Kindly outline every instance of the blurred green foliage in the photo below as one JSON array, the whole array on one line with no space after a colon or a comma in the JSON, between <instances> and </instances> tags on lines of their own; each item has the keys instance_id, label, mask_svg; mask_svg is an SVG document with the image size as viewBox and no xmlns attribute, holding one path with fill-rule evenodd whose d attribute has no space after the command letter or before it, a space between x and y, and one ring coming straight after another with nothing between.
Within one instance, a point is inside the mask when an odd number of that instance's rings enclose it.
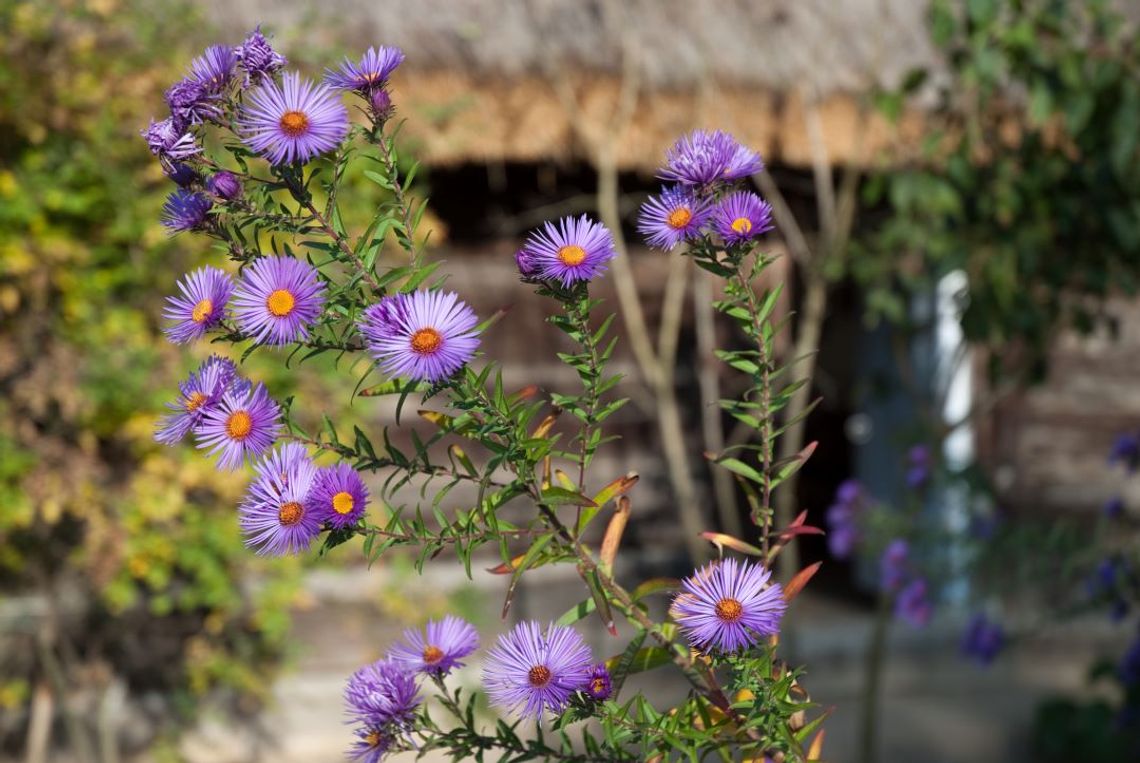
<instances>
[{"instance_id":1,"label":"blurred green foliage","mask_svg":"<svg viewBox=\"0 0 1140 763\"><path fill-rule=\"evenodd\" d=\"M869 204L885 203L890 213L879 219L852 261L855 275L868 289L868 304L873 315L906 324L908 295L928 290L936 278L959 268L969 277L969 298L961 321L968 340L990 350L991 374L1034 380L1044 374L1046 353L1057 330L1068 325L1086 331L1096 324L1103 297L1116 291L1135 292L1140 265L1140 51L1133 41L1134 31L1101 0L1074 3L1063 0L936 0L931 7L930 27L934 41L942 49L946 71L913 71L898 90L878 94L879 107L889 116L898 117L906 98L927 84L938 94L922 151L905 164L873 177L866 188Z\"/></svg>"},{"instance_id":2,"label":"blurred green foliage","mask_svg":"<svg viewBox=\"0 0 1140 763\"><path fill-rule=\"evenodd\" d=\"M131 688L197 695L221 687L255 700L264 694L285 646L299 568L292 560L262 562L242 547L234 509L246 484L244 474L221 474L189 447L170 451L152 442L152 428L177 379L211 350L197 347L193 356L166 343L159 332L161 302L179 275L203 258L203 241L168 237L157 221L163 199L172 188L137 133L152 115L162 117L162 90L208 41L187 30L205 30L190 8L161 1L102 0L46 2L0 2L0 334L0 592L11 605L39 595L59 603L27 635L26 645L0 650L0 703L13 708L27 699L26 686L46 679L29 644L48 632L61 657L108 667Z\"/></svg>"}]
</instances>

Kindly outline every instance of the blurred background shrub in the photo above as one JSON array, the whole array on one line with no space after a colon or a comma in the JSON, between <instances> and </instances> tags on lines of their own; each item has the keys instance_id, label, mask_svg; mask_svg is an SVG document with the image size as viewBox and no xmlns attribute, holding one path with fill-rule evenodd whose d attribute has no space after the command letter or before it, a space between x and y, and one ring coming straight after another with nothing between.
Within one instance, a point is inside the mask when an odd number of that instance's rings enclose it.
<instances>
[{"instance_id":1,"label":"blurred background shrub","mask_svg":"<svg viewBox=\"0 0 1140 763\"><path fill-rule=\"evenodd\" d=\"M261 562L242 548L233 509L245 486L241 474L222 474L188 449L169 451L151 440L155 416L169 395L156 380L178 378L197 360L164 342L159 332L160 303L178 276L202 255L202 243L170 239L158 222L158 210L172 186L146 152L137 132L161 104L160 92L205 43L206 29L191 7L179 3L103 0L85 3L0 2L0 204L0 647L0 740L10 749L32 713L53 713L45 698L66 696L72 745L92 744L73 737L92 733L79 716L97 717L96 708L116 691L149 698L138 744L194 704L188 699L221 690L241 713L255 710L283 656L299 568L288 561Z\"/></svg>"}]
</instances>

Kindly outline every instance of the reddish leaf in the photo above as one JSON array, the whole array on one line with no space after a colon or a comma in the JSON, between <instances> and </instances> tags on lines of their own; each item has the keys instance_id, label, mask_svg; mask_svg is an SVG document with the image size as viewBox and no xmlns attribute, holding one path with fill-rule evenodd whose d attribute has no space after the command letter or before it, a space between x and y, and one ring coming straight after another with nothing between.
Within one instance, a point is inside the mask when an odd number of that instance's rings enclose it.
<instances>
[{"instance_id":1,"label":"reddish leaf","mask_svg":"<svg viewBox=\"0 0 1140 763\"><path fill-rule=\"evenodd\" d=\"M793 577L784 587L784 596L785 600L790 602L806 585L822 565L822 562L815 562L797 573Z\"/></svg>"}]
</instances>

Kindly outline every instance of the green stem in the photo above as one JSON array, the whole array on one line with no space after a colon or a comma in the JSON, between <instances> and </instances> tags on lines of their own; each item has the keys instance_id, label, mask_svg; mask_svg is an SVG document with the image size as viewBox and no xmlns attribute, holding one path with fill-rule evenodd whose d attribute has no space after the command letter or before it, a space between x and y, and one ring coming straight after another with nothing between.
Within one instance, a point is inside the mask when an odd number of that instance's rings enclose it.
<instances>
[{"instance_id":1,"label":"green stem","mask_svg":"<svg viewBox=\"0 0 1140 763\"><path fill-rule=\"evenodd\" d=\"M772 491L772 456L771 367L767 340L765 336L755 293L750 282L738 265L734 275L746 297L748 310L758 354L758 367L757 380L760 391L760 430L762 467L762 517L752 516L753 523L761 526L762 534L762 548L766 557L769 550L769 537L772 521L771 495ZM766 262L760 261L760 272L766 267Z\"/></svg>"},{"instance_id":2,"label":"green stem","mask_svg":"<svg viewBox=\"0 0 1140 763\"><path fill-rule=\"evenodd\" d=\"M865 662L864 692L861 713L860 763L874 763L877 758L877 745L878 719L882 677L892 613L892 597L880 594Z\"/></svg>"}]
</instances>

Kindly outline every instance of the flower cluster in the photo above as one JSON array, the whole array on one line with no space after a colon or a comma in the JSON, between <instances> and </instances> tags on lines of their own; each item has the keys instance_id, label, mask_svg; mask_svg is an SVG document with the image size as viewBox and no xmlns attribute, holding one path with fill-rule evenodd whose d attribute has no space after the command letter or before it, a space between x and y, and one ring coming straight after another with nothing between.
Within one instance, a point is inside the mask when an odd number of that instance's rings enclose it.
<instances>
[{"instance_id":1,"label":"flower cluster","mask_svg":"<svg viewBox=\"0 0 1140 763\"><path fill-rule=\"evenodd\" d=\"M254 182L244 171L228 170L206 156L202 148L207 126L235 130L235 137L273 166L303 164L339 148L349 132L348 114L339 94L351 92L372 104L387 91L389 78L404 57L397 48L370 49L358 63L347 61L318 85L282 68L287 64L258 28L236 47L213 45L192 62L188 74L165 92L170 115L142 131L148 145L178 187L163 207L162 223L173 232L200 231L220 238L227 214L247 213L244 182ZM271 451L282 429L282 409L263 386L240 378L233 362L215 355L181 384L181 395L158 427L155 439L171 446L193 433L199 447L218 458L219 468L232 469L256 460L255 476L237 512L247 545L263 554L295 554L307 550L322 532L356 529L367 511L369 492L358 472L348 462L317 468L304 446L292 442ZM293 256L252 254L241 257L244 264L236 279L221 268L206 266L183 277L163 310L168 340L180 344L202 340L211 332L269 347L308 342L324 313L331 285L317 267ZM418 381L444 382L472 358L478 343L475 313L453 293L421 291L384 297L365 311L356 328L384 371ZM390 113L390 101L374 118L379 123Z\"/></svg>"},{"instance_id":2,"label":"flower cluster","mask_svg":"<svg viewBox=\"0 0 1140 763\"><path fill-rule=\"evenodd\" d=\"M260 383L255 385L238 375L234 362L219 356L211 356L179 386L180 397L167 406L172 411L159 422L155 436L159 442L170 445L176 444L188 434L193 434L199 448L207 449L209 455L219 455L219 468L230 469L238 467L245 461L262 453L270 447L280 431L281 409Z\"/></svg>"},{"instance_id":3,"label":"flower cluster","mask_svg":"<svg viewBox=\"0 0 1140 763\"><path fill-rule=\"evenodd\" d=\"M651 246L668 251L683 242L714 247L724 246L730 253L738 246L749 244L773 227L771 206L753 192L738 189L738 181L760 172L764 167L759 155L739 143L727 132L697 130L679 139L667 152L665 165L657 175L671 184L658 195L652 197L642 206L637 228Z\"/></svg>"},{"instance_id":4,"label":"flower cluster","mask_svg":"<svg viewBox=\"0 0 1140 763\"><path fill-rule=\"evenodd\" d=\"M426 676L442 688L442 679L464 665L463 660L479 649L479 637L475 627L461 618L452 615L428 622L423 629L408 629L384 658L357 671L349 680L344 694L349 719L358 725L349 758L373 763L413 731L415 712L420 703L418 679ZM544 628L537 622L525 621L500 636L483 660L483 684L493 704L521 717L539 719L545 714L558 715L575 703L584 708L610 698L613 682L605 664L596 664L581 635L571 627L551 624Z\"/></svg>"}]
</instances>

